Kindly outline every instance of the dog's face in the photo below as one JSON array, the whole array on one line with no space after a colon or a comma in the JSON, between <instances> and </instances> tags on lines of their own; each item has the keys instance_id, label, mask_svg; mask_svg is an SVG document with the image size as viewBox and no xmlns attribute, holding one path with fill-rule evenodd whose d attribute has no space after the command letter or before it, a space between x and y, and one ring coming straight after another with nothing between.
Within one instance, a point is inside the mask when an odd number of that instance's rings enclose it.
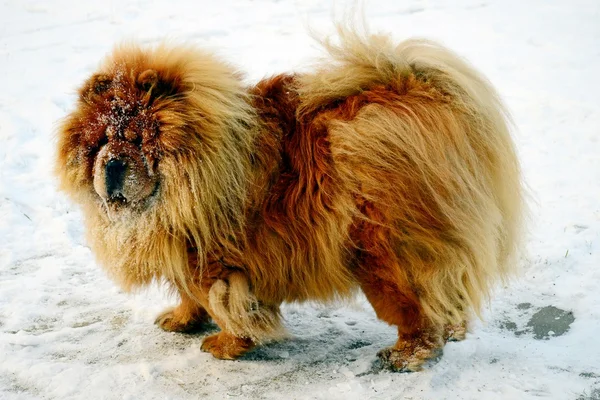
<instances>
[{"instance_id":1,"label":"dog's face","mask_svg":"<svg viewBox=\"0 0 600 400\"><path fill-rule=\"evenodd\" d=\"M88 182L93 183L93 189L110 214L115 214L128 207L141 208L148 206L148 200L158 193L160 181L157 169L159 147L158 142L160 124L152 104L162 97L171 95L172 88L160 83L156 70L148 69L136 75L117 69L112 75L98 74L93 76L80 91L80 100L84 104L82 117L85 122L81 129L81 145L89 151L87 158L93 162Z\"/></svg>"},{"instance_id":2,"label":"dog's face","mask_svg":"<svg viewBox=\"0 0 600 400\"><path fill-rule=\"evenodd\" d=\"M161 187L160 159L162 154L169 150L169 135L160 133L166 128L182 124L177 122L177 115L172 111L186 107L181 93L184 89L178 76L171 71L163 71L147 67L148 61L138 55L138 58L132 57L125 62L113 61L90 77L80 89L76 110L67 117L59 134L59 175L62 179L63 187L77 197L86 196L84 202L89 203L90 198L112 220L129 211L142 212L152 206L154 200L160 195ZM171 138L171 147L177 147L177 143Z\"/></svg>"}]
</instances>

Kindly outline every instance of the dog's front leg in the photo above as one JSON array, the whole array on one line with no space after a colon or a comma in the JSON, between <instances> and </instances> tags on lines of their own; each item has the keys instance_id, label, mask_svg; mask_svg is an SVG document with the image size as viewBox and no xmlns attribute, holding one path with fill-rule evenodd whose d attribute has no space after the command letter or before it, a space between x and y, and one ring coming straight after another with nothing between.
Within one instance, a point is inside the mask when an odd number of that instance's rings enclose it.
<instances>
[{"instance_id":1,"label":"dog's front leg","mask_svg":"<svg viewBox=\"0 0 600 400\"><path fill-rule=\"evenodd\" d=\"M224 359L235 359L250 350L258 344L283 337L284 333L281 323L278 305L269 305L259 301L251 289L246 275L239 271L233 271L225 278L216 280L208 289L204 284L203 296L206 310L221 329L222 332L206 337L202 345L202 350L210 353L217 358Z\"/></svg>"},{"instance_id":2,"label":"dog's front leg","mask_svg":"<svg viewBox=\"0 0 600 400\"><path fill-rule=\"evenodd\" d=\"M209 322L209 316L204 307L200 304L198 300L194 299L185 291L179 290L179 294L181 299L180 304L176 307L167 309L156 317L155 323L165 331L174 332L190 332L200 330L205 323Z\"/></svg>"}]
</instances>

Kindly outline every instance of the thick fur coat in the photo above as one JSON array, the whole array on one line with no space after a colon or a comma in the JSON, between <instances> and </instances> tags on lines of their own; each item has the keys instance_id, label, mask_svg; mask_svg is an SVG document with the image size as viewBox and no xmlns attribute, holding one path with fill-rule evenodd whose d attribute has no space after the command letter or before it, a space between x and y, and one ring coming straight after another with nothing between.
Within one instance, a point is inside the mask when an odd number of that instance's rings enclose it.
<instances>
[{"instance_id":1,"label":"thick fur coat","mask_svg":"<svg viewBox=\"0 0 600 400\"><path fill-rule=\"evenodd\" d=\"M506 111L488 81L455 54L435 43L414 39L395 44L385 36L363 36L341 29L338 44L324 43L329 56L310 73L277 75L248 88L230 66L193 47L163 46L147 49L129 45L117 48L83 86L75 110L64 119L59 132L57 172L62 188L83 208L89 242L100 263L126 291L157 280L164 281L181 296L181 305L160 315L156 322L167 331L189 331L213 318L222 331L205 339L203 349L220 358L235 358L260 343L283 336L279 307L282 302L313 300L325 302L350 296L361 288L380 319L398 327L399 342L378 354L394 370L417 370L442 347L445 339L462 339L468 316L479 311L494 284L507 276L513 266L521 232L522 196L519 165L508 127Z\"/></svg>"}]
</instances>

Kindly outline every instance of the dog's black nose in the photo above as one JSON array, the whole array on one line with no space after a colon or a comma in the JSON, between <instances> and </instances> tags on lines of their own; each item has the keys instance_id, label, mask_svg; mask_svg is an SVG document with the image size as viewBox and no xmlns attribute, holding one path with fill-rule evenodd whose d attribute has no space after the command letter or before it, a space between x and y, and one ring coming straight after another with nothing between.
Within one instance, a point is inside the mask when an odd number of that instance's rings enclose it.
<instances>
[{"instance_id":1,"label":"dog's black nose","mask_svg":"<svg viewBox=\"0 0 600 400\"><path fill-rule=\"evenodd\" d=\"M114 197L118 195L122 195L122 191L127 164L119 159L110 159L107 163L105 168L106 176L106 190L109 197Z\"/></svg>"}]
</instances>

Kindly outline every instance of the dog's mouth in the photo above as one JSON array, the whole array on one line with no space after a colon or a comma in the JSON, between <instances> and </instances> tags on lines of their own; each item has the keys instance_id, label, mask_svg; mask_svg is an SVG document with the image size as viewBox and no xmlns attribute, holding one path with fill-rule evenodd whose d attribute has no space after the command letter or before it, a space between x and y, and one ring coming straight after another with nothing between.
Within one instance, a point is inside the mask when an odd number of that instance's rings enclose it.
<instances>
[{"instance_id":1,"label":"dog's mouth","mask_svg":"<svg viewBox=\"0 0 600 400\"><path fill-rule=\"evenodd\" d=\"M153 203L158 196L160 184L157 181L152 192L143 198L132 200L127 199L123 194L119 193L114 194L105 198L99 196L103 207L108 217L111 221L115 221L121 216L125 214L140 213L148 209Z\"/></svg>"},{"instance_id":2,"label":"dog's mouth","mask_svg":"<svg viewBox=\"0 0 600 400\"><path fill-rule=\"evenodd\" d=\"M116 207L124 207L128 205L128 201L127 200L123 195L119 193L109 197L106 200L107 203Z\"/></svg>"},{"instance_id":3,"label":"dog's mouth","mask_svg":"<svg viewBox=\"0 0 600 400\"><path fill-rule=\"evenodd\" d=\"M130 204L124 196L120 194L119 194L104 198L100 197L104 209L108 217L111 221L115 221L120 214L125 210L129 209Z\"/></svg>"}]
</instances>

